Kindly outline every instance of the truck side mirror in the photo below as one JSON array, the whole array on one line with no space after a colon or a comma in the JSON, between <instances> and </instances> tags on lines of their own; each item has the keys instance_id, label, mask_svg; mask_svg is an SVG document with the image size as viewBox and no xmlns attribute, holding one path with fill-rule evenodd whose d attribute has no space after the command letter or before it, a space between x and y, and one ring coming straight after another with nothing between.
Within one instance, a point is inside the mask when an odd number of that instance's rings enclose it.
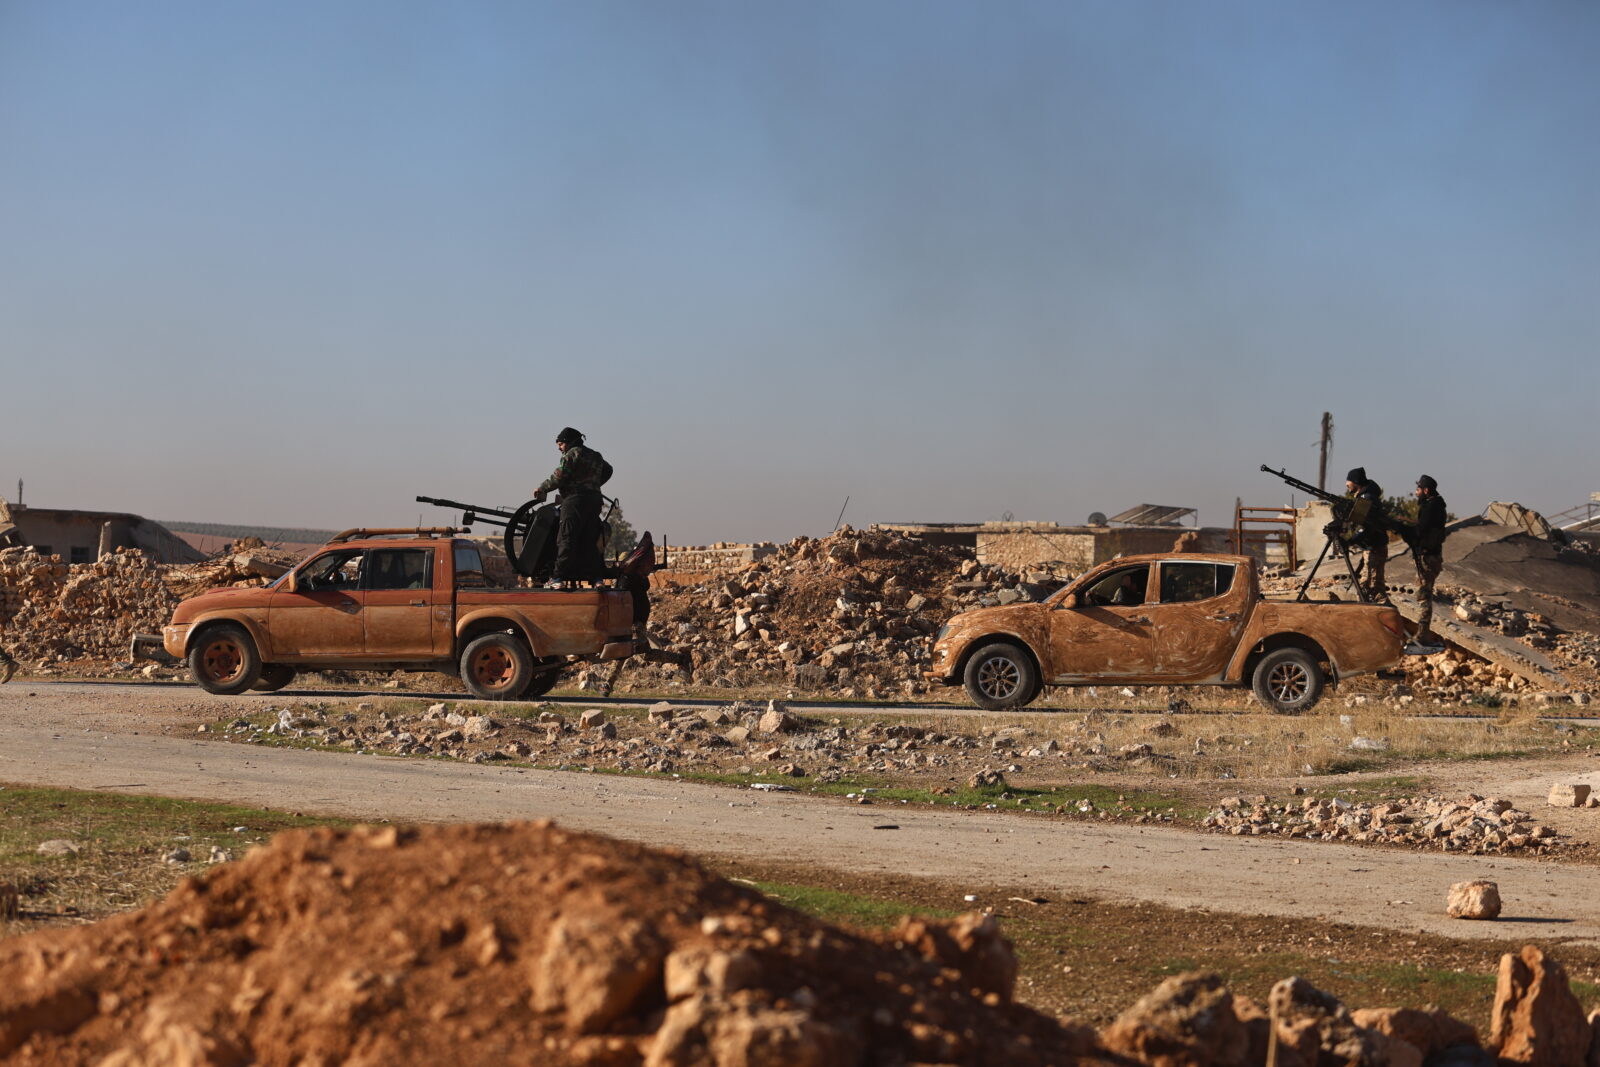
<instances>
[{"instance_id":1,"label":"truck side mirror","mask_svg":"<svg viewBox=\"0 0 1600 1067\"><path fill-rule=\"evenodd\" d=\"M293 593L297 591L298 579L297 572L291 571L285 576L284 583L284 588L286 592Z\"/></svg>"},{"instance_id":2,"label":"truck side mirror","mask_svg":"<svg viewBox=\"0 0 1600 1067\"><path fill-rule=\"evenodd\" d=\"M1066 594L1063 598L1058 606L1064 609L1072 609L1079 606L1079 595L1075 592Z\"/></svg>"}]
</instances>

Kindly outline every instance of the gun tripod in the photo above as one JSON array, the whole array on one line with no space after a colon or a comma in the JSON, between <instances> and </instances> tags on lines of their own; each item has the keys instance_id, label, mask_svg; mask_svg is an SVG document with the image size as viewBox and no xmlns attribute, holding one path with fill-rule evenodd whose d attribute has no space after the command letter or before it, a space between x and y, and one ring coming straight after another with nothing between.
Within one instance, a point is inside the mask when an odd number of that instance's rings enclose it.
<instances>
[{"instance_id":1,"label":"gun tripod","mask_svg":"<svg viewBox=\"0 0 1600 1067\"><path fill-rule=\"evenodd\" d=\"M1352 585L1360 602L1365 603L1371 602L1361 581L1361 567L1351 561L1348 546L1338 535L1338 530L1326 529L1324 545L1310 571L1297 592L1296 601L1303 601L1307 600L1307 590L1327 556L1331 547L1345 565Z\"/></svg>"}]
</instances>

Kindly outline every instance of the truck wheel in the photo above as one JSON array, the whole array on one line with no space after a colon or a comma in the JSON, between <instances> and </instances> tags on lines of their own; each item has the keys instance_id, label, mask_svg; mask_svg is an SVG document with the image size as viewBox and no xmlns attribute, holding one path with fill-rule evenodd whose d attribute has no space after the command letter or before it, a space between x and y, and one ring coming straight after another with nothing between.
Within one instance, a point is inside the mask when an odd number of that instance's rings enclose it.
<instances>
[{"instance_id":1,"label":"truck wheel","mask_svg":"<svg viewBox=\"0 0 1600 1067\"><path fill-rule=\"evenodd\" d=\"M496 632L483 635L468 644L461 657L461 679L471 693L483 700L512 700L521 698L534 680L535 660L525 641L510 633Z\"/></svg>"},{"instance_id":2,"label":"truck wheel","mask_svg":"<svg viewBox=\"0 0 1600 1067\"><path fill-rule=\"evenodd\" d=\"M221 695L239 695L253 687L261 676L262 666L258 650L248 632L238 625L218 625L204 630L191 647L188 658L192 677L199 686L209 692Z\"/></svg>"},{"instance_id":3,"label":"truck wheel","mask_svg":"<svg viewBox=\"0 0 1600 1067\"><path fill-rule=\"evenodd\" d=\"M1036 697L1040 688L1037 671L1030 656L1018 646L1008 642L996 642L979 648L969 659L963 674L965 689L975 704L987 710L1002 710L1024 706Z\"/></svg>"},{"instance_id":4,"label":"truck wheel","mask_svg":"<svg viewBox=\"0 0 1600 1067\"><path fill-rule=\"evenodd\" d=\"M534 674L522 694L522 699L533 699L544 695L552 690L559 681L561 672L558 668Z\"/></svg>"},{"instance_id":5,"label":"truck wheel","mask_svg":"<svg viewBox=\"0 0 1600 1067\"><path fill-rule=\"evenodd\" d=\"M1310 709L1319 700L1324 684L1322 671L1314 656L1302 648L1281 648L1263 657L1257 664L1253 674L1252 686L1257 699L1271 711L1284 714L1296 714Z\"/></svg>"},{"instance_id":6,"label":"truck wheel","mask_svg":"<svg viewBox=\"0 0 1600 1067\"><path fill-rule=\"evenodd\" d=\"M260 679L250 687L251 690L261 692L273 692L283 689L295 679L297 672L295 668L287 665L279 664L266 664L262 666Z\"/></svg>"}]
</instances>

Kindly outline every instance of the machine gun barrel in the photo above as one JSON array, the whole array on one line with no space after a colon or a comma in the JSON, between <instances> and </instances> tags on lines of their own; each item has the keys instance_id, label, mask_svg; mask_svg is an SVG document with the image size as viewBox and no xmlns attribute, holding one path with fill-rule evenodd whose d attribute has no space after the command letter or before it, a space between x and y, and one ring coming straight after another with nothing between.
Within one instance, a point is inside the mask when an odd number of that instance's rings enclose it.
<instances>
[{"instance_id":1,"label":"machine gun barrel","mask_svg":"<svg viewBox=\"0 0 1600 1067\"><path fill-rule=\"evenodd\" d=\"M493 508L482 507L448 499L430 497L418 495L416 501L461 511L463 512L463 525L470 526L476 521L481 521L492 525L504 527L515 517L515 513Z\"/></svg>"},{"instance_id":2,"label":"machine gun barrel","mask_svg":"<svg viewBox=\"0 0 1600 1067\"><path fill-rule=\"evenodd\" d=\"M1273 474L1292 487L1307 494L1332 503L1349 503L1348 499L1339 495L1331 493L1287 474L1284 470L1271 468L1264 464L1260 466L1261 471Z\"/></svg>"}]
</instances>

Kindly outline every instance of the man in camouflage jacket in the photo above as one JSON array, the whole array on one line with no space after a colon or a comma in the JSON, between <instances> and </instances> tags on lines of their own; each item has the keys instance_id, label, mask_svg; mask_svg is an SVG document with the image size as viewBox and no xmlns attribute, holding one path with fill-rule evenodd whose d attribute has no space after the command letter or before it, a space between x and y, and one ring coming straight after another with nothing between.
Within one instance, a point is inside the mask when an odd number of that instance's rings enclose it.
<instances>
[{"instance_id":1,"label":"man in camouflage jacket","mask_svg":"<svg viewBox=\"0 0 1600 1067\"><path fill-rule=\"evenodd\" d=\"M604 565L602 552L598 543L600 533L601 487L611 474L612 467L597 450L586 448L584 435L569 426L557 435L556 442L561 458L555 470L535 490L533 499L541 501L553 490L559 491L560 520L553 578L559 587L570 588L578 581L592 581L601 577Z\"/></svg>"},{"instance_id":2,"label":"man in camouflage jacket","mask_svg":"<svg viewBox=\"0 0 1600 1067\"><path fill-rule=\"evenodd\" d=\"M1365 565L1360 579L1368 599L1388 603L1386 579L1389 534L1383 511L1383 493L1379 484L1368 478L1363 466L1348 471L1346 489L1348 496L1368 502L1368 517L1350 539L1350 547L1365 551Z\"/></svg>"},{"instance_id":3,"label":"man in camouflage jacket","mask_svg":"<svg viewBox=\"0 0 1600 1067\"><path fill-rule=\"evenodd\" d=\"M1419 502L1417 518L1410 542L1418 577L1417 595L1420 607L1416 640L1420 645L1443 645L1430 630L1433 611L1433 594L1435 582L1442 569L1442 547L1446 534L1445 528L1447 513L1446 504L1437 491L1437 480L1425 474L1418 478L1415 491Z\"/></svg>"}]
</instances>

